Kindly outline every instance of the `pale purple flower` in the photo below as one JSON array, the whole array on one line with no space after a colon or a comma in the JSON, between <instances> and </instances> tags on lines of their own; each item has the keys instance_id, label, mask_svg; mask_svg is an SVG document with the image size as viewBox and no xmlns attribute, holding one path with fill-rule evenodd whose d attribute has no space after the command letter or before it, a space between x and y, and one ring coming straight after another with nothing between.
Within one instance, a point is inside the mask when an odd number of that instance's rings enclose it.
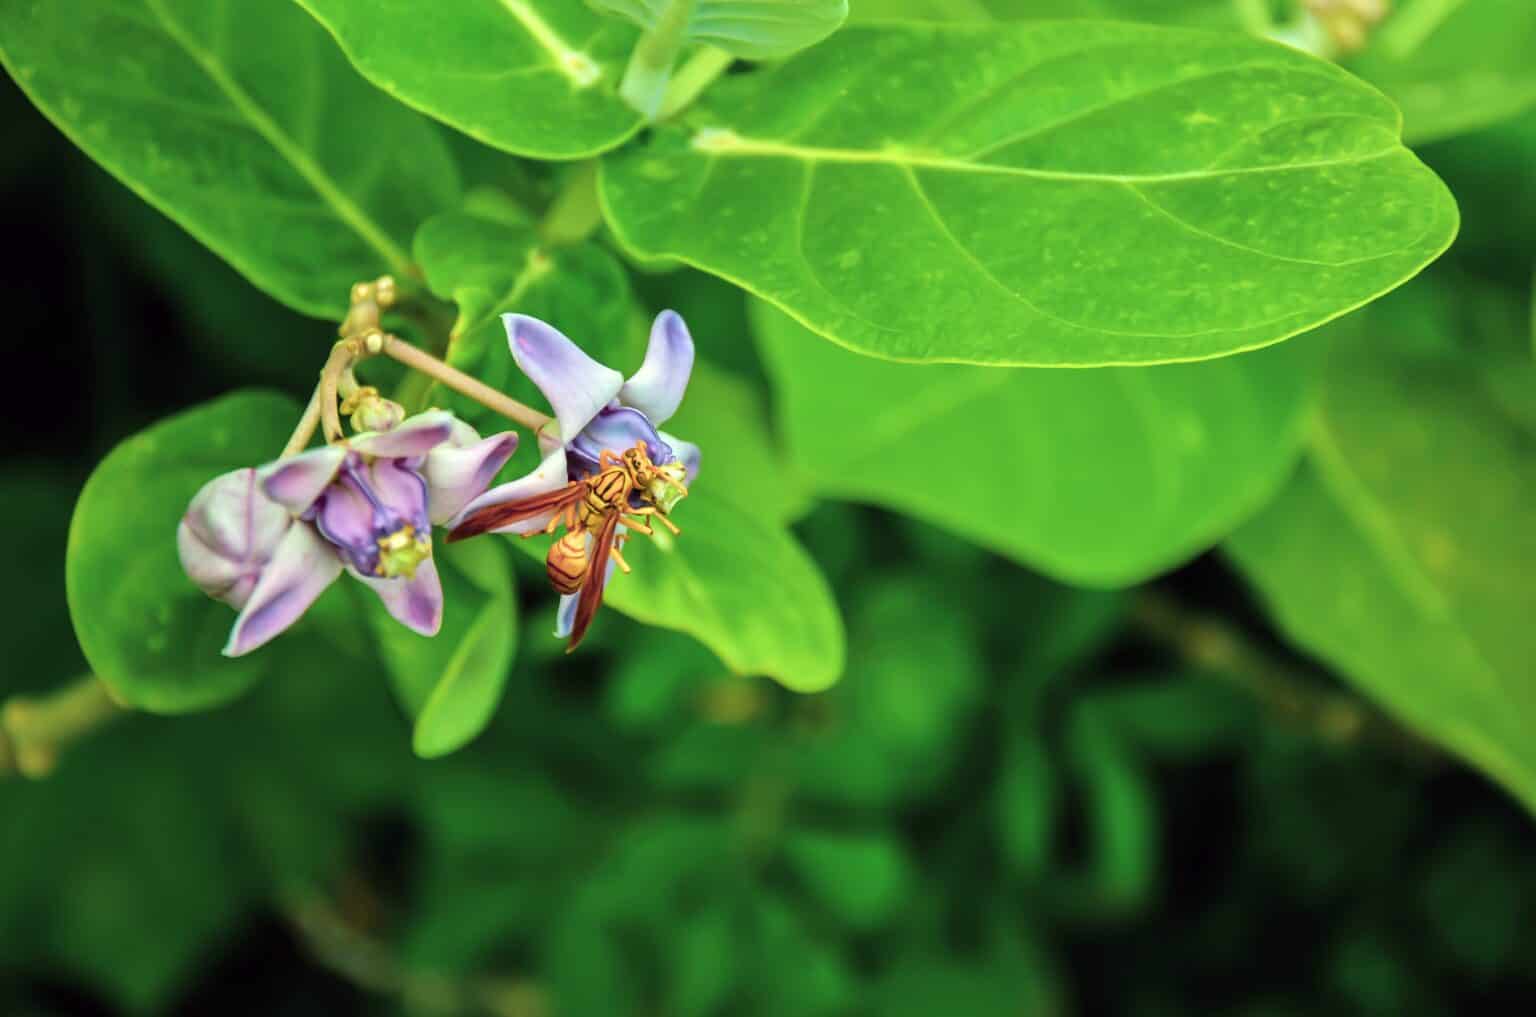
<instances>
[{"instance_id":1,"label":"pale purple flower","mask_svg":"<svg viewBox=\"0 0 1536 1017\"><path fill-rule=\"evenodd\" d=\"M530 474L490 490L466 505L459 518L479 509L520 500L558 488L597 472L601 451L621 452L644 441L651 461L659 466L677 462L683 464L690 485L699 469L700 448L658 429L675 413L685 393L694 360L694 343L681 316L667 309L655 318L642 365L627 381L619 372L595 361L558 330L535 318L517 314L502 315L512 354L519 368L538 386L550 404L555 419L538 434L543 460ZM553 516L544 514L499 527L496 532L527 533L543 530ZM561 600L557 635L568 636L578 595L566 595Z\"/></svg>"},{"instance_id":2,"label":"pale purple flower","mask_svg":"<svg viewBox=\"0 0 1536 1017\"><path fill-rule=\"evenodd\" d=\"M442 591L432 552L431 526L448 521L487 486L516 448L516 435L509 432L483 439L470 427L444 411L435 410L413 416L389 430L370 432L279 460L255 470L238 470L208 484L194 499L178 535L184 570L203 589L240 610L224 653L237 657L266 643L293 624L345 568L376 592L394 618L423 635L435 635L441 623Z\"/></svg>"}]
</instances>

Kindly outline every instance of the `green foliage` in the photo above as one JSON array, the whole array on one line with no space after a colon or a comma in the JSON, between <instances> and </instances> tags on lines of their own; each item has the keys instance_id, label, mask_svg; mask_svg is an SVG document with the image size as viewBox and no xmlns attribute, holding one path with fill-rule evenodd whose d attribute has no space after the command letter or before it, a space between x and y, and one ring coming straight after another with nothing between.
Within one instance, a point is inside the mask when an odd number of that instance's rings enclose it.
<instances>
[{"instance_id":1,"label":"green foliage","mask_svg":"<svg viewBox=\"0 0 1536 1017\"><path fill-rule=\"evenodd\" d=\"M897 360L1088 366L1204 359L1264 346L1329 320L1404 282L1443 250L1456 232L1456 206L1442 184L1397 140L1399 113L1380 94L1330 66L1276 45L1130 25L1062 23L975 28L963 26L851 28L777 69L724 81L694 118L605 159L601 190L609 223L625 245L646 258L676 258L731 280L854 351Z\"/></svg>"},{"instance_id":2,"label":"green foliage","mask_svg":"<svg viewBox=\"0 0 1536 1017\"><path fill-rule=\"evenodd\" d=\"M446 147L432 126L377 93L354 74L316 26L286 2L253 6L226 0L8 0L0 43L0 61L55 124L119 180L196 236L267 293L304 314L339 317L350 285L360 278L408 270L410 234L421 218L455 199L459 179Z\"/></svg>"},{"instance_id":3,"label":"green foliage","mask_svg":"<svg viewBox=\"0 0 1536 1017\"><path fill-rule=\"evenodd\" d=\"M1128 585L1167 569L1215 543L1277 491L1301 450L1303 418L1321 346L1308 339L1251 355L1192 365L1074 371L896 364L858 356L821 341L783 314L759 303L752 314L761 347L782 400L780 414L790 452L820 495L866 500L934 523L1064 580L1094 585Z\"/></svg>"},{"instance_id":4,"label":"green foliage","mask_svg":"<svg viewBox=\"0 0 1536 1017\"><path fill-rule=\"evenodd\" d=\"M780 59L824 39L840 26L848 15L848 0L689 0L691 7L683 36L686 40L717 46L736 56L752 60ZM592 5L598 9L627 19L644 28L652 30L678 0L592 0Z\"/></svg>"},{"instance_id":5,"label":"green foliage","mask_svg":"<svg viewBox=\"0 0 1536 1017\"><path fill-rule=\"evenodd\" d=\"M655 540L639 537L627 543L624 554L634 570L630 576L615 575L604 600L640 621L686 632L702 642L736 673L769 675L795 691L810 692L826 689L842 675L845 638L841 619L829 585L815 563L783 527L754 508L737 504L727 492L715 492L701 479L677 512L685 532L675 539L658 530Z\"/></svg>"},{"instance_id":6,"label":"green foliage","mask_svg":"<svg viewBox=\"0 0 1536 1017\"><path fill-rule=\"evenodd\" d=\"M1306 465L1273 505L1232 537L1228 546L1236 562L1262 592L1278 623L1290 637L1347 676L1415 728L1458 753L1536 808L1536 769L1524 723L1535 691L1526 680L1535 650L1528 618L1536 606L1527 577L1536 566L1536 537L1518 509L1536 497L1536 465L1529 394L1536 379L1529 363L1492 358L1484 366L1446 357L1401 357L1381 343L1344 348L1330 362L1322 404L1311 429ZM1501 400L1497 378L1512 382L1520 411Z\"/></svg>"},{"instance_id":7,"label":"green foliage","mask_svg":"<svg viewBox=\"0 0 1536 1017\"><path fill-rule=\"evenodd\" d=\"M272 393L241 392L178 414L123 442L100 463L82 491L71 522L66 570L70 611L81 646L93 670L126 704L160 713L205 709L237 695L278 664L270 655L232 661L219 656L235 617L227 606L209 599L182 573L175 540L176 527L194 494L213 477L268 460L284 445L299 409L291 399Z\"/></svg>"},{"instance_id":8,"label":"green foliage","mask_svg":"<svg viewBox=\"0 0 1536 1017\"><path fill-rule=\"evenodd\" d=\"M635 33L620 21L601 18L584 4L562 0L465 0L428 11L410 0L297 0L329 30L360 71L387 93L487 144L509 152L542 159L569 159L592 155L622 143L641 127L641 118L616 97L619 69Z\"/></svg>"},{"instance_id":9,"label":"green foliage","mask_svg":"<svg viewBox=\"0 0 1536 1017\"><path fill-rule=\"evenodd\" d=\"M457 750L481 732L494 712L516 654L518 613L511 571L503 549L491 541L437 548L435 556L446 602L454 605L454 611L445 614L441 631L428 640L398 624L375 598L370 598L369 615L377 647L403 707L415 720L413 747L418 756L433 758Z\"/></svg>"}]
</instances>

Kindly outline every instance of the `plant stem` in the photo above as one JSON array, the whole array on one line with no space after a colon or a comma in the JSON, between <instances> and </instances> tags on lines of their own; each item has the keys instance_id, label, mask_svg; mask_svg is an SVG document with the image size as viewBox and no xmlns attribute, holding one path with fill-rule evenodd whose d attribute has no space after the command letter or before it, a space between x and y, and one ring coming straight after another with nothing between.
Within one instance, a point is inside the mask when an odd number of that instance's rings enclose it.
<instances>
[{"instance_id":1,"label":"plant stem","mask_svg":"<svg viewBox=\"0 0 1536 1017\"><path fill-rule=\"evenodd\" d=\"M661 106L673 66L686 41L687 28L692 18L695 0L669 0L652 27L643 34L636 44L619 88L620 97L650 120L654 120Z\"/></svg>"},{"instance_id":2,"label":"plant stem","mask_svg":"<svg viewBox=\"0 0 1536 1017\"><path fill-rule=\"evenodd\" d=\"M342 340L335 344L322 370L318 391L321 417L325 436L328 442L341 441L344 436L338 410L339 386L341 375L357 358L356 346L353 340Z\"/></svg>"},{"instance_id":3,"label":"plant stem","mask_svg":"<svg viewBox=\"0 0 1536 1017\"><path fill-rule=\"evenodd\" d=\"M406 366L432 377L448 387L478 402L536 433L553 418L517 401L439 360L396 336L385 336L382 352Z\"/></svg>"},{"instance_id":4,"label":"plant stem","mask_svg":"<svg viewBox=\"0 0 1536 1017\"><path fill-rule=\"evenodd\" d=\"M1237 626L1182 604L1167 595L1147 591L1138 598L1131 620L1143 633L1202 670L1227 679L1253 694L1262 704L1292 722L1333 743L1367 742L1376 744L1420 762L1439 758L1435 748L1373 707L1352 696L1327 689L1297 667L1284 663L1251 642Z\"/></svg>"},{"instance_id":5,"label":"plant stem","mask_svg":"<svg viewBox=\"0 0 1536 1017\"><path fill-rule=\"evenodd\" d=\"M290 438L278 458L286 458L296 454L306 448L319 424L321 408L321 387L318 382L303 413Z\"/></svg>"},{"instance_id":6,"label":"plant stem","mask_svg":"<svg viewBox=\"0 0 1536 1017\"><path fill-rule=\"evenodd\" d=\"M105 685L92 675L88 675L59 690L37 697L16 696L8 700L0 710L0 774L16 771L30 778L46 777L55 768L60 752L71 743L123 713L123 708L113 697Z\"/></svg>"},{"instance_id":7,"label":"plant stem","mask_svg":"<svg viewBox=\"0 0 1536 1017\"><path fill-rule=\"evenodd\" d=\"M679 114L694 102L703 91L731 66L735 59L733 55L719 48L705 45L686 61L673 78L665 93L657 116L657 120L667 120Z\"/></svg>"},{"instance_id":8,"label":"plant stem","mask_svg":"<svg viewBox=\"0 0 1536 1017\"><path fill-rule=\"evenodd\" d=\"M597 187L598 162L593 159L580 163L569 172L562 188L555 198L539 227L540 238L548 246L568 246L582 242L594 233L603 222Z\"/></svg>"}]
</instances>

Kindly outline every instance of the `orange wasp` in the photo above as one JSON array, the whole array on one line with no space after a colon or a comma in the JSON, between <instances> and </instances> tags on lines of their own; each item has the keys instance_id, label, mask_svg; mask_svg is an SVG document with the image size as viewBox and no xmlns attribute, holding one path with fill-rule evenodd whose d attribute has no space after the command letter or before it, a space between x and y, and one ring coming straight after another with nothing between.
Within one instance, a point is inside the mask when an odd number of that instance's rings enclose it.
<instances>
[{"instance_id":1,"label":"orange wasp","mask_svg":"<svg viewBox=\"0 0 1536 1017\"><path fill-rule=\"evenodd\" d=\"M617 532L620 523L639 533L655 535L650 520L659 521L675 535L681 530L667 517L675 503L687 494L686 473L681 463L653 464L643 441L620 454L606 449L600 455L598 472L550 491L519 500L485 507L468 515L448 534L447 541L453 542L550 513L549 524L540 532L552 535L562 524L567 532L551 544L546 559L546 571L554 588L561 594L580 594L566 652L576 649L601 603L610 556L624 573L631 572L621 553L623 537Z\"/></svg>"}]
</instances>

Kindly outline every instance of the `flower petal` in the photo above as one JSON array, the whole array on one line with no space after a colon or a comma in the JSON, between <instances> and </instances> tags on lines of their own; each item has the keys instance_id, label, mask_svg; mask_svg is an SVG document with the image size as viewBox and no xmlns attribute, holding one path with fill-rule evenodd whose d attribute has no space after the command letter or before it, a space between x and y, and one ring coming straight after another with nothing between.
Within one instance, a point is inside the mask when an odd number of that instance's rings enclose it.
<instances>
[{"instance_id":1,"label":"flower petal","mask_svg":"<svg viewBox=\"0 0 1536 1017\"><path fill-rule=\"evenodd\" d=\"M622 452L643 441L653 462L660 464L672 461L674 452L661 438L646 416L638 410L623 405L603 409L568 446L569 465L573 476L584 476L598 471L602 451Z\"/></svg>"},{"instance_id":2,"label":"flower petal","mask_svg":"<svg viewBox=\"0 0 1536 1017\"><path fill-rule=\"evenodd\" d=\"M220 476L206 483L193 498L177 530L178 553L184 572L206 594L241 609L293 519L288 511L263 493L254 468L244 468Z\"/></svg>"},{"instance_id":3,"label":"flower petal","mask_svg":"<svg viewBox=\"0 0 1536 1017\"><path fill-rule=\"evenodd\" d=\"M624 384L619 396L621 402L642 411L652 423L659 426L672 416L682 401L690 376L694 360L694 344L686 325L680 315L671 310L664 310L656 317L651 330L647 349L641 368Z\"/></svg>"},{"instance_id":4,"label":"flower petal","mask_svg":"<svg viewBox=\"0 0 1536 1017\"><path fill-rule=\"evenodd\" d=\"M411 524L418 533L430 533L431 522L428 512L428 487L421 473L398 459L379 459L374 461L368 471L373 493L385 511L375 513L375 536L382 536L396 529L403 523ZM398 522L389 517L399 516Z\"/></svg>"},{"instance_id":5,"label":"flower petal","mask_svg":"<svg viewBox=\"0 0 1536 1017\"><path fill-rule=\"evenodd\" d=\"M504 432L462 447L440 446L427 455L423 470L428 487L431 521L441 525L457 515L466 504L484 491L517 448L518 436L512 432Z\"/></svg>"},{"instance_id":6,"label":"flower petal","mask_svg":"<svg viewBox=\"0 0 1536 1017\"><path fill-rule=\"evenodd\" d=\"M296 522L287 531L236 620L223 653L231 657L243 655L263 645L291 626L338 576L342 566L337 554L308 523Z\"/></svg>"},{"instance_id":7,"label":"flower petal","mask_svg":"<svg viewBox=\"0 0 1536 1017\"><path fill-rule=\"evenodd\" d=\"M392 617L423 636L436 636L442 623L443 597L439 574L433 559L428 558L416 566L414 577L376 578L351 570L353 575L375 591Z\"/></svg>"},{"instance_id":8,"label":"flower petal","mask_svg":"<svg viewBox=\"0 0 1536 1017\"><path fill-rule=\"evenodd\" d=\"M550 404L559 423L562 435L568 439L581 431L599 411L617 397L624 383L620 373L593 360L558 330L536 318L517 314L504 314L503 320L512 354L518 366L541 390Z\"/></svg>"},{"instance_id":9,"label":"flower petal","mask_svg":"<svg viewBox=\"0 0 1536 1017\"><path fill-rule=\"evenodd\" d=\"M447 525L457 528L467 518L482 509L520 500L558 489L569 482L565 450L556 446L535 470L516 480L497 486L469 502ZM519 533L540 531L547 525L553 513L544 514L506 525L486 532Z\"/></svg>"},{"instance_id":10,"label":"flower petal","mask_svg":"<svg viewBox=\"0 0 1536 1017\"><path fill-rule=\"evenodd\" d=\"M349 439L347 443L353 450L374 457L400 458L424 456L436 447L450 439L454 432L456 420L452 414L443 410L430 410L412 416L391 430L365 433Z\"/></svg>"},{"instance_id":11,"label":"flower petal","mask_svg":"<svg viewBox=\"0 0 1536 1017\"><path fill-rule=\"evenodd\" d=\"M267 495L296 515L306 511L332 481L346 456L346 449L338 445L328 445L275 461L260 468L256 474Z\"/></svg>"},{"instance_id":12,"label":"flower petal","mask_svg":"<svg viewBox=\"0 0 1536 1017\"><path fill-rule=\"evenodd\" d=\"M686 472L686 483L691 486L698 474L701 457L701 451L698 445L678 438L665 432L659 432L661 439L670 446L676 459L684 465Z\"/></svg>"},{"instance_id":13,"label":"flower petal","mask_svg":"<svg viewBox=\"0 0 1536 1017\"><path fill-rule=\"evenodd\" d=\"M376 507L357 478L357 472L365 472L362 466L353 464L329 487L319 501L313 520L320 533L340 550L350 564L369 572L376 566L379 552L376 533Z\"/></svg>"}]
</instances>

